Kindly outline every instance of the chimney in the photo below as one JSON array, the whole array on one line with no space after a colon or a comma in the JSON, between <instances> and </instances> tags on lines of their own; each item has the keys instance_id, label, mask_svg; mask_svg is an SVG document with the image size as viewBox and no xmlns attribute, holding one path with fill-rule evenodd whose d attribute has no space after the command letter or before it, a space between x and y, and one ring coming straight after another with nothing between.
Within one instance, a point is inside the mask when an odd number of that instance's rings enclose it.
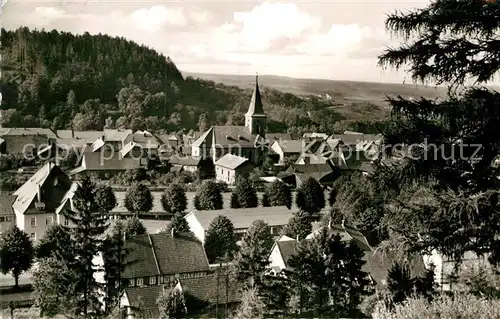
<instances>
[{"instance_id":1,"label":"chimney","mask_svg":"<svg viewBox=\"0 0 500 319\"><path fill-rule=\"evenodd\" d=\"M42 191L41 186L42 185L38 184L38 188L37 197L38 202L42 202Z\"/></svg>"}]
</instances>

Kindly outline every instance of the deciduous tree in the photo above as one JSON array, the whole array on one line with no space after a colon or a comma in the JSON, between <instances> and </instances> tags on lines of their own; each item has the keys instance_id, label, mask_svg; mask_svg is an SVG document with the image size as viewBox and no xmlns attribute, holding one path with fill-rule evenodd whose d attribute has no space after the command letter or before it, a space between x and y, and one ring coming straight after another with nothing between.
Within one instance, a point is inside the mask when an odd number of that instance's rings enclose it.
<instances>
[{"instance_id":1,"label":"deciduous tree","mask_svg":"<svg viewBox=\"0 0 500 319\"><path fill-rule=\"evenodd\" d=\"M21 273L30 269L33 261L34 253L33 243L29 237L24 231L20 230L17 226L14 225L1 234L0 241L0 268L3 274L11 272L15 282L15 287L18 287L19 279Z\"/></svg>"},{"instance_id":2,"label":"deciduous tree","mask_svg":"<svg viewBox=\"0 0 500 319\"><path fill-rule=\"evenodd\" d=\"M173 288L168 290L161 293L156 302L159 310L161 319L172 319L183 318L186 316L187 312L184 295L182 291L176 288Z\"/></svg>"},{"instance_id":3,"label":"deciduous tree","mask_svg":"<svg viewBox=\"0 0 500 319\"><path fill-rule=\"evenodd\" d=\"M234 196L234 200L237 201L239 207L231 207L234 208L249 208L258 206L258 199L256 191L252 184L249 180L241 178L237 180L235 187L233 191ZM233 203L233 195L231 198L231 203Z\"/></svg>"},{"instance_id":4,"label":"deciduous tree","mask_svg":"<svg viewBox=\"0 0 500 319\"><path fill-rule=\"evenodd\" d=\"M198 206L198 210L218 210L223 208L223 199L220 186L216 183L212 181L204 181L199 187L196 194L196 199Z\"/></svg>"},{"instance_id":5,"label":"deciduous tree","mask_svg":"<svg viewBox=\"0 0 500 319\"><path fill-rule=\"evenodd\" d=\"M182 213L186 210L187 206L187 199L186 194L184 189L181 185L175 184L170 184L165 190L161 198L161 202L163 207L165 211L171 214Z\"/></svg>"},{"instance_id":6,"label":"deciduous tree","mask_svg":"<svg viewBox=\"0 0 500 319\"><path fill-rule=\"evenodd\" d=\"M220 259L231 259L236 248L236 243L233 224L226 216L219 215L210 224L205 239L205 249L209 262L212 263Z\"/></svg>"},{"instance_id":7,"label":"deciduous tree","mask_svg":"<svg viewBox=\"0 0 500 319\"><path fill-rule=\"evenodd\" d=\"M292 194L290 188L284 183L278 180L269 185L265 192L271 206L285 206L291 209L292 203Z\"/></svg>"},{"instance_id":8,"label":"deciduous tree","mask_svg":"<svg viewBox=\"0 0 500 319\"><path fill-rule=\"evenodd\" d=\"M149 189L145 184L141 183L136 183L129 188L126 195L124 204L128 211L133 213L137 215L148 212L152 209L153 205L153 198L151 193Z\"/></svg>"},{"instance_id":9,"label":"deciduous tree","mask_svg":"<svg viewBox=\"0 0 500 319\"><path fill-rule=\"evenodd\" d=\"M325 201L324 192L321 186L318 181L313 178L308 178L304 183L299 186L296 193L296 205L303 211L311 215L318 213L325 207Z\"/></svg>"}]
</instances>

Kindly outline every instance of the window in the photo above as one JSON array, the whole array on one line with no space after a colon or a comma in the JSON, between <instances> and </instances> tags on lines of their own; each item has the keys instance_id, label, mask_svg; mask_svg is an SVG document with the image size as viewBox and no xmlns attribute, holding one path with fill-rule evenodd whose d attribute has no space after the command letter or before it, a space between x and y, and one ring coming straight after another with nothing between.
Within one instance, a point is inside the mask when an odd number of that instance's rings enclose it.
<instances>
[{"instance_id":1,"label":"window","mask_svg":"<svg viewBox=\"0 0 500 319\"><path fill-rule=\"evenodd\" d=\"M137 286L142 286L144 285L144 281L143 278L137 278L136 281Z\"/></svg>"},{"instance_id":2,"label":"window","mask_svg":"<svg viewBox=\"0 0 500 319\"><path fill-rule=\"evenodd\" d=\"M69 226L69 220L65 218L64 221L64 226Z\"/></svg>"},{"instance_id":3,"label":"window","mask_svg":"<svg viewBox=\"0 0 500 319\"><path fill-rule=\"evenodd\" d=\"M130 279L129 281L129 285L130 287L134 287L135 285L135 280L134 279Z\"/></svg>"},{"instance_id":4,"label":"window","mask_svg":"<svg viewBox=\"0 0 500 319\"><path fill-rule=\"evenodd\" d=\"M5 221L5 217L0 217L0 222L4 222Z\"/></svg>"},{"instance_id":5,"label":"window","mask_svg":"<svg viewBox=\"0 0 500 319\"><path fill-rule=\"evenodd\" d=\"M36 233L32 233L31 232L30 237L32 240L36 240Z\"/></svg>"},{"instance_id":6,"label":"window","mask_svg":"<svg viewBox=\"0 0 500 319\"><path fill-rule=\"evenodd\" d=\"M31 217L30 220L30 226L32 227L36 227L36 217Z\"/></svg>"},{"instance_id":7,"label":"window","mask_svg":"<svg viewBox=\"0 0 500 319\"><path fill-rule=\"evenodd\" d=\"M164 276L159 276L159 283L162 284L164 283Z\"/></svg>"},{"instance_id":8,"label":"window","mask_svg":"<svg viewBox=\"0 0 500 319\"><path fill-rule=\"evenodd\" d=\"M11 216L7 216L6 218L5 216L5 221L7 222L11 222L12 221L12 217Z\"/></svg>"},{"instance_id":9,"label":"window","mask_svg":"<svg viewBox=\"0 0 500 319\"><path fill-rule=\"evenodd\" d=\"M53 223L53 217L51 216L47 217L46 218L46 225L52 225Z\"/></svg>"},{"instance_id":10,"label":"window","mask_svg":"<svg viewBox=\"0 0 500 319\"><path fill-rule=\"evenodd\" d=\"M155 285L156 283L156 276L151 276L149 280L149 284L151 285Z\"/></svg>"}]
</instances>

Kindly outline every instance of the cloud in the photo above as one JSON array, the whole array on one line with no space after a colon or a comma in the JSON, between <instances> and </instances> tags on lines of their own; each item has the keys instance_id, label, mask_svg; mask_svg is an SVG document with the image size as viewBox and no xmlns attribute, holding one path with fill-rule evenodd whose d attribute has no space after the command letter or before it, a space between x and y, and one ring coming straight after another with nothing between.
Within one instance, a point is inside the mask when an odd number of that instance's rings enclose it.
<instances>
[{"instance_id":1,"label":"cloud","mask_svg":"<svg viewBox=\"0 0 500 319\"><path fill-rule=\"evenodd\" d=\"M178 27L182 27L187 25L187 20L185 16L182 8L171 9L166 7L162 5L155 5L148 9L144 8L139 9L131 13L130 17L135 25L143 30L150 32L155 32L159 30L167 25Z\"/></svg>"}]
</instances>

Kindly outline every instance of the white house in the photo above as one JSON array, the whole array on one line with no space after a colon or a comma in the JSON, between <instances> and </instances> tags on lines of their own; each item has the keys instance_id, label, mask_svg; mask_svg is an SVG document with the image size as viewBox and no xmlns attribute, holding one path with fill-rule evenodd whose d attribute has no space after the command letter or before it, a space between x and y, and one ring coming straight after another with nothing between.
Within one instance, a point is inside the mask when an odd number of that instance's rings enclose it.
<instances>
[{"instance_id":1,"label":"white house","mask_svg":"<svg viewBox=\"0 0 500 319\"><path fill-rule=\"evenodd\" d=\"M277 206L273 207L260 207L252 208L230 209L226 209L206 211L193 211L187 214L185 218L189 225L190 229L203 244L205 240L205 236L210 224L217 216L221 215L230 219L233 224L235 233L241 237L249 227L254 220L262 220L270 226L272 235L278 236L283 226L287 224L289 219L293 216L293 212L284 206Z\"/></svg>"},{"instance_id":2,"label":"white house","mask_svg":"<svg viewBox=\"0 0 500 319\"><path fill-rule=\"evenodd\" d=\"M230 154L226 154L219 159L215 162L215 166L216 180L223 181L230 185L235 184L238 178L247 178L249 174L255 167L247 158L242 157L235 155Z\"/></svg>"}]
</instances>

